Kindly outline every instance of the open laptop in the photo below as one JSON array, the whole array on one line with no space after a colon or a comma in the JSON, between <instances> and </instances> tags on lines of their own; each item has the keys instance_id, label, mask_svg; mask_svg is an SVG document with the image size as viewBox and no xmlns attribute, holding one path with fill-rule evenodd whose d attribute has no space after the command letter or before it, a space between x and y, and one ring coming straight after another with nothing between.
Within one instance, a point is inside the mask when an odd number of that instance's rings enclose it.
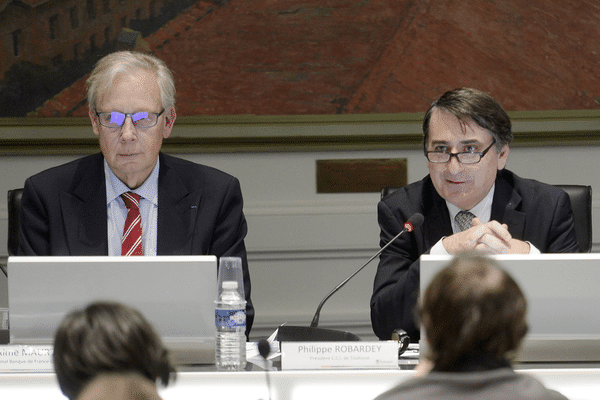
<instances>
[{"instance_id":1,"label":"open laptop","mask_svg":"<svg viewBox=\"0 0 600 400\"><path fill-rule=\"evenodd\" d=\"M600 254L543 254L541 255L504 255L494 256L519 285L524 293L528 303L528 321L529 331L524 340L523 347L516 360L525 362L600 361ZM422 294L436 272L447 264L451 257L423 255L420 262L420 289Z\"/></svg>"},{"instance_id":2,"label":"open laptop","mask_svg":"<svg viewBox=\"0 0 600 400\"><path fill-rule=\"evenodd\" d=\"M213 256L162 256L148 257L70 256L52 256L48 257L8 257L8 287L10 344L51 344L56 329L65 314L76 308L81 308L94 300L108 300L121 302L139 310L151 323L170 352L174 363L181 364L209 364L215 361L214 354L215 338L214 305L217 289L217 258Z\"/></svg>"}]
</instances>

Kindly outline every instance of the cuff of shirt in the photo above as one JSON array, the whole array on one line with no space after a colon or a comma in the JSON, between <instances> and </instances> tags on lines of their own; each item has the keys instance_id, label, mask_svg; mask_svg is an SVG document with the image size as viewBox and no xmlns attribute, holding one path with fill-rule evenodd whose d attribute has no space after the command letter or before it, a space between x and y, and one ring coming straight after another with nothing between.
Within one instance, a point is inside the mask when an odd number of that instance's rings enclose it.
<instances>
[{"instance_id":1,"label":"cuff of shirt","mask_svg":"<svg viewBox=\"0 0 600 400\"><path fill-rule=\"evenodd\" d=\"M535 247L532 243L527 241L527 242L530 246L530 250L529 254L538 255L536 254L541 254L541 251Z\"/></svg>"},{"instance_id":2,"label":"cuff of shirt","mask_svg":"<svg viewBox=\"0 0 600 400\"><path fill-rule=\"evenodd\" d=\"M434 255L450 255L450 253L448 253L444 247L442 242L445 237L442 237L430 250L429 254ZM534 247L531 245L530 250Z\"/></svg>"}]
</instances>

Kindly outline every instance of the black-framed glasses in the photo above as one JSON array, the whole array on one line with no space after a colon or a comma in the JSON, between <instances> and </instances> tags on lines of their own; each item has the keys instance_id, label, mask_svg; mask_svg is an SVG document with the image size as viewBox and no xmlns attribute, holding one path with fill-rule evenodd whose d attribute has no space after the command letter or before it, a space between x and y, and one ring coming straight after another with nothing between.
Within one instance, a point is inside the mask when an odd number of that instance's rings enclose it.
<instances>
[{"instance_id":1,"label":"black-framed glasses","mask_svg":"<svg viewBox=\"0 0 600 400\"><path fill-rule=\"evenodd\" d=\"M111 112L95 112L101 125L108 128L116 129L122 127L127 117L131 117L133 125L137 128L148 128L156 126L160 115L164 114L165 108L161 112L157 113L143 111L134 113L125 113L113 111Z\"/></svg>"},{"instance_id":2,"label":"black-framed glasses","mask_svg":"<svg viewBox=\"0 0 600 400\"><path fill-rule=\"evenodd\" d=\"M453 153L437 151L426 151L425 154L429 162L436 163L446 163L450 161L452 157L456 157L457 161L463 164L474 164L479 163L482 157L484 157L496 142L495 138L490 145L482 152L463 152Z\"/></svg>"}]
</instances>

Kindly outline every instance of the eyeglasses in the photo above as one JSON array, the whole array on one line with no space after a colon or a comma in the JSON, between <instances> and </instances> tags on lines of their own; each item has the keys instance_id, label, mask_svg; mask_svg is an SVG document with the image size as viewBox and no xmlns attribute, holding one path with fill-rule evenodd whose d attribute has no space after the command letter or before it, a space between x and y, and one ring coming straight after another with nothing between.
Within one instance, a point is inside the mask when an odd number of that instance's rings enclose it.
<instances>
[{"instance_id":1,"label":"eyeglasses","mask_svg":"<svg viewBox=\"0 0 600 400\"><path fill-rule=\"evenodd\" d=\"M485 156L486 154L496 142L494 139L491 144L482 152L462 152L454 153L434 151L426 151L425 154L429 162L436 163L446 163L450 161L453 156L457 159L459 163L466 164L475 164L480 162L481 158Z\"/></svg>"},{"instance_id":2,"label":"eyeglasses","mask_svg":"<svg viewBox=\"0 0 600 400\"><path fill-rule=\"evenodd\" d=\"M159 116L163 114L165 110L164 109L159 113L147 112L125 113L113 111L114 112L95 112L101 125L108 128L116 129L122 127L127 117L131 117L133 125L137 128L148 128L156 126L158 121Z\"/></svg>"}]
</instances>

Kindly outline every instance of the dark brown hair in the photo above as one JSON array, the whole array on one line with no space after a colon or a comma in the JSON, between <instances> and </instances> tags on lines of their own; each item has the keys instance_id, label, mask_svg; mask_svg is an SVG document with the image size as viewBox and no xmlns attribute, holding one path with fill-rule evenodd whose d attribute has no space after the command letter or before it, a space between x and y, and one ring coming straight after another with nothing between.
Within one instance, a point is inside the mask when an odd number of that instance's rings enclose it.
<instances>
[{"instance_id":1,"label":"dark brown hair","mask_svg":"<svg viewBox=\"0 0 600 400\"><path fill-rule=\"evenodd\" d=\"M434 277L424 293L421 311L421 316L431 350L431 357L436 371L453 371L460 367L459 362L471 356L485 356L503 360L511 357L511 352L517 350L527 331L526 316L526 300L520 288L510 275L500 267L496 261L482 254L474 252L464 252L455 256L451 262Z\"/></svg>"},{"instance_id":2,"label":"dark brown hair","mask_svg":"<svg viewBox=\"0 0 600 400\"><path fill-rule=\"evenodd\" d=\"M168 357L168 353L149 322L136 310L122 304L110 302L93 302L83 309L72 311L62 321L55 334L53 359L55 371L62 392L70 399L75 399L85 385L99 374L109 372L131 372L138 373L154 382L159 378L164 386L168 385L169 381L175 370Z\"/></svg>"},{"instance_id":3,"label":"dark brown hair","mask_svg":"<svg viewBox=\"0 0 600 400\"><path fill-rule=\"evenodd\" d=\"M463 123L466 123L472 120L481 127L489 131L496 141L496 148L499 152L505 145L510 145L513 138L510 119L502 107L487 93L471 88L459 88L446 92L433 102L427 111L425 115L422 128L423 130L423 143L424 151L427 151L427 146L429 134L429 126L432 113L436 109L440 109L450 113Z\"/></svg>"}]
</instances>

